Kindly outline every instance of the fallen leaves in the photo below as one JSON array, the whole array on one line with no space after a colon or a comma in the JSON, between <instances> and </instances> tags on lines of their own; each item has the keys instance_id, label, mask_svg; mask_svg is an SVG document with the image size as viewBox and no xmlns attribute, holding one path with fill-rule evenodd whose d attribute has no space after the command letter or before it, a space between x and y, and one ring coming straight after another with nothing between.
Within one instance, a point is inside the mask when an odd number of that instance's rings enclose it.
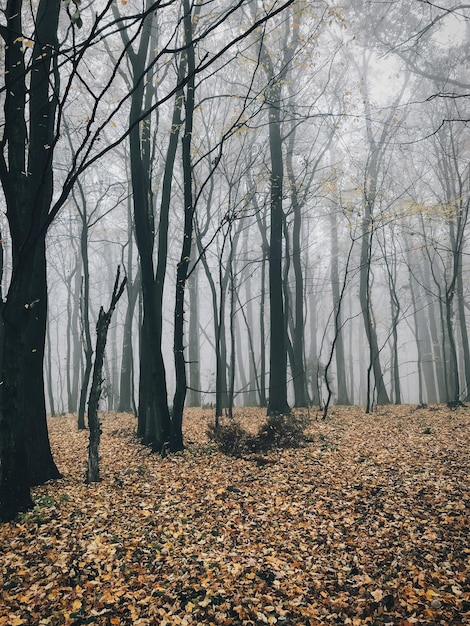
<instances>
[{"instance_id":1,"label":"fallen leaves","mask_svg":"<svg viewBox=\"0 0 470 626\"><path fill-rule=\"evenodd\" d=\"M102 483L83 485L87 440L86 433L76 431L74 417L50 419L50 435L57 463L66 478L35 489L36 508L13 523L0 526L0 625L157 624L294 624L311 625L332 624L408 626L412 624L458 625L470 621L468 510L470 500L468 477L469 411L461 407L456 411L386 407L368 416L355 408L333 408L328 422L311 420L308 444L303 448L275 452L275 463L258 464L220 454L204 435L213 416L199 409L186 411L186 440L191 442L185 452L162 459L134 440L134 418L126 415L104 415L101 454ZM263 417L261 410L240 411L241 424L255 431Z\"/></svg>"}]
</instances>

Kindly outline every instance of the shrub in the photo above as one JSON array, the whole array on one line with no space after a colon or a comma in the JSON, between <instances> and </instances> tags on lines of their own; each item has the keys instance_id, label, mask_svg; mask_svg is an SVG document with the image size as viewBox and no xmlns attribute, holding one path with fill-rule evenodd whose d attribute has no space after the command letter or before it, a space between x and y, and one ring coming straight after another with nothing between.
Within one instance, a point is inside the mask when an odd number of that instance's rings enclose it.
<instances>
[{"instance_id":1,"label":"shrub","mask_svg":"<svg viewBox=\"0 0 470 626\"><path fill-rule=\"evenodd\" d=\"M237 456L243 453L246 444L245 439L249 437L249 433L243 429L239 423L233 420L225 424L219 424L217 428L212 424L208 427L207 434L210 439L215 442L218 448L224 453L230 455Z\"/></svg>"},{"instance_id":2,"label":"shrub","mask_svg":"<svg viewBox=\"0 0 470 626\"><path fill-rule=\"evenodd\" d=\"M260 428L256 437L259 451L275 448L295 448L299 447L305 443L305 436L304 432L307 425L307 418L304 416L296 416L292 414L275 414L268 417L266 422Z\"/></svg>"},{"instance_id":3,"label":"shrub","mask_svg":"<svg viewBox=\"0 0 470 626\"><path fill-rule=\"evenodd\" d=\"M213 424L209 427L207 433L209 438L213 441L223 453L234 456L240 456L247 453L266 452L277 447L281 449L299 447L305 443L306 439L304 432L307 425L307 416L295 416L291 414L277 414L268 417L265 423L261 425L256 435L253 435L247 431L235 420L220 425L216 428Z\"/></svg>"}]
</instances>

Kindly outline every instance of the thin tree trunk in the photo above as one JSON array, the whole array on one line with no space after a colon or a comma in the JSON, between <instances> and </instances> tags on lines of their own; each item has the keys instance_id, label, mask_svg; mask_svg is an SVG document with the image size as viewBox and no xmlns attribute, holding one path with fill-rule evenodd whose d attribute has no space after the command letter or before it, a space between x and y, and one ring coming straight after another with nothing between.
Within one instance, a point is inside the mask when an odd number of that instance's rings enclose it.
<instances>
[{"instance_id":1,"label":"thin tree trunk","mask_svg":"<svg viewBox=\"0 0 470 626\"><path fill-rule=\"evenodd\" d=\"M342 405L349 405L350 401L348 396L345 367L345 356L343 336L342 305L342 296L344 292L344 288L340 290L340 285L338 261L339 256L338 235L338 229L336 207L332 207L329 214L330 222L331 236L330 240L331 246L331 265L330 265L334 315L335 350L337 383L337 404Z\"/></svg>"},{"instance_id":2,"label":"thin tree trunk","mask_svg":"<svg viewBox=\"0 0 470 626\"><path fill-rule=\"evenodd\" d=\"M283 163L280 112L280 86L273 86L270 96L271 101L268 108L269 124L269 137L271 176L271 205L270 210L271 216L269 254L269 267L270 351L269 394L268 406L267 410L269 415L286 413L290 410L287 400L287 358L284 309L282 286L282 236L284 216L283 211Z\"/></svg>"},{"instance_id":3,"label":"thin tree trunk","mask_svg":"<svg viewBox=\"0 0 470 626\"><path fill-rule=\"evenodd\" d=\"M193 226L194 209L193 192L192 188L193 182L191 151L194 109L195 105L195 52L192 37L192 12L189 0L183 0L184 19L183 19L187 60L188 83L186 88L185 109L185 124L182 142L184 215L183 241L180 259L177 266L174 319L174 347L175 373L176 378L171 425L170 450L178 450L183 448L182 421L187 388L186 373L186 366L184 354L184 295L190 258Z\"/></svg>"},{"instance_id":4,"label":"thin tree trunk","mask_svg":"<svg viewBox=\"0 0 470 626\"><path fill-rule=\"evenodd\" d=\"M124 290L126 282L126 277L119 285L120 273L119 266L118 268L115 281L109 308L106 312L101 306L99 313L98 320L96 326L96 342L95 359L93 369L93 373L88 404L89 443L88 452L88 461L85 483L100 482L99 459L99 448L101 432L101 426L98 414L99 402L101 395L103 379L102 381L102 374L108 331L114 310Z\"/></svg>"},{"instance_id":5,"label":"thin tree trunk","mask_svg":"<svg viewBox=\"0 0 470 626\"><path fill-rule=\"evenodd\" d=\"M361 260L359 296L360 301L369 351L369 359L367 381L366 406L366 412L370 412L372 404L372 389L371 373L373 370L374 376L374 387L377 394L377 403L382 405L389 404L390 402L384 383L382 369L380 361L380 352L373 317L370 289L371 255L371 250L373 231L373 227L369 208L366 200L365 215L363 220L362 231Z\"/></svg>"},{"instance_id":6,"label":"thin tree trunk","mask_svg":"<svg viewBox=\"0 0 470 626\"><path fill-rule=\"evenodd\" d=\"M197 268L193 268L190 278L188 280L189 304L188 354L189 360L189 385L187 401L187 405L191 407L196 407L201 405L200 392L201 387L200 368L199 327L199 300L198 296L199 288L199 272Z\"/></svg>"},{"instance_id":7,"label":"thin tree trunk","mask_svg":"<svg viewBox=\"0 0 470 626\"><path fill-rule=\"evenodd\" d=\"M93 364L93 350L90 329L90 282L88 252L88 229L86 207L86 199L83 190L79 185L83 202L81 215L82 221L82 227L80 241L80 248L82 263L82 279L80 305L83 348L85 360L85 365L80 394L78 412L78 429L85 429L85 419L86 403L92 370Z\"/></svg>"},{"instance_id":8,"label":"thin tree trunk","mask_svg":"<svg viewBox=\"0 0 470 626\"><path fill-rule=\"evenodd\" d=\"M294 274L294 307L292 341L292 361L291 366L294 390L295 406L304 408L310 404L310 400L308 394L307 377L304 352L305 338L304 299L304 283L301 254L301 228L302 224L301 205L299 199L296 179L293 164L293 156L295 144L295 126L293 122L287 148L286 167L289 184L291 203L293 215L292 250L292 263Z\"/></svg>"},{"instance_id":9,"label":"thin tree trunk","mask_svg":"<svg viewBox=\"0 0 470 626\"><path fill-rule=\"evenodd\" d=\"M45 363L48 397L49 401L50 413L51 417L56 415L54 396L52 380L52 358L51 349L50 326L50 321L47 324L46 331L47 357Z\"/></svg>"}]
</instances>

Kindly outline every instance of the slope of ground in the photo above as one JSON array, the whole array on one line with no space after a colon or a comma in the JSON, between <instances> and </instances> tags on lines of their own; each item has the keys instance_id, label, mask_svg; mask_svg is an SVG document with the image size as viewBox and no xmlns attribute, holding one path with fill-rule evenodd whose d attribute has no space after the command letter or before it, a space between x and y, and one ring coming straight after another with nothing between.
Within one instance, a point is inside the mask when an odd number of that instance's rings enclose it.
<instances>
[{"instance_id":1,"label":"slope of ground","mask_svg":"<svg viewBox=\"0 0 470 626\"><path fill-rule=\"evenodd\" d=\"M77 431L74 417L50 418L50 434L55 458L65 478L34 490L36 508L13 523L0 526L0 625L157 624L268 624L309 625L334 624L407 626L414 624L470 625L469 469L468 464L470 409L423 408L384 407L369 415L355 408L334 408L325 423L311 414L308 443L303 448L270 453L270 464L227 457L216 451L204 435L212 416L209 411L187 410L185 425L188 449L164 459L152 454L135 439L133 416L108 414L104 416L101 455L102 483L84 486L87 433ZM255 429L264 416L260 410L240 411L241 420Z\"/></svg>"}]
</instances>

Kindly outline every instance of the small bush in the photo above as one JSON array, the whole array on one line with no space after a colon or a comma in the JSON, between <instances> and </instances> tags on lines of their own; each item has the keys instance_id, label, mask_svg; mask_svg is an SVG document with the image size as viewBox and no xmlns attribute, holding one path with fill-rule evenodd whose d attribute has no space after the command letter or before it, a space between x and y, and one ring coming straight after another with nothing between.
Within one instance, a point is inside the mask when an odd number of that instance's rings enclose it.
<instances>
[{"instance_id":1,"label":"small bush","mask_svg":"<svg viewBox=\"0 0 470 626\"><path fill-rule=\"evenodd\" d=\"M215 442L217 446L223 453L234 456L242 454L246 445L246 438L249 437L249 433L243 429L239 423L234 420L226 424L220 424L216 428L213 424L208 427L207 434L210 439Z\"/></svg>"},{"instance_id":2,"label":"small bush","mask_svg":"<svg viewBox=\"0 0 470 626\"><path fill-rule=\"evenodd\" d=\"M248 453L266 452L275 448L297 448L304 444L306 440L304 432L307 425L307 418L296 416L292 414L277 414L268 417L265 423L261 425L256 436L250 433L234 420L226 424L220 425L216 428L213 424L209 427L207 433L209 438L215 442L218 447L223 453L234 456L238 456Z\"/></svg>"},{"instance_id":3,"label":"small bush","mask_svg":"<svg viewBox=\"0 0 470 626\"><path fill-rule=\"evenodd\" d=\"M305 436L304 432L307 425L307 420L305 416L302 417L291 414L277 414L268 417L266 423L261 426L256 437L259 451L275 448L295 448L299 447L305 443Z\"/></svg>"}]
</instances>

